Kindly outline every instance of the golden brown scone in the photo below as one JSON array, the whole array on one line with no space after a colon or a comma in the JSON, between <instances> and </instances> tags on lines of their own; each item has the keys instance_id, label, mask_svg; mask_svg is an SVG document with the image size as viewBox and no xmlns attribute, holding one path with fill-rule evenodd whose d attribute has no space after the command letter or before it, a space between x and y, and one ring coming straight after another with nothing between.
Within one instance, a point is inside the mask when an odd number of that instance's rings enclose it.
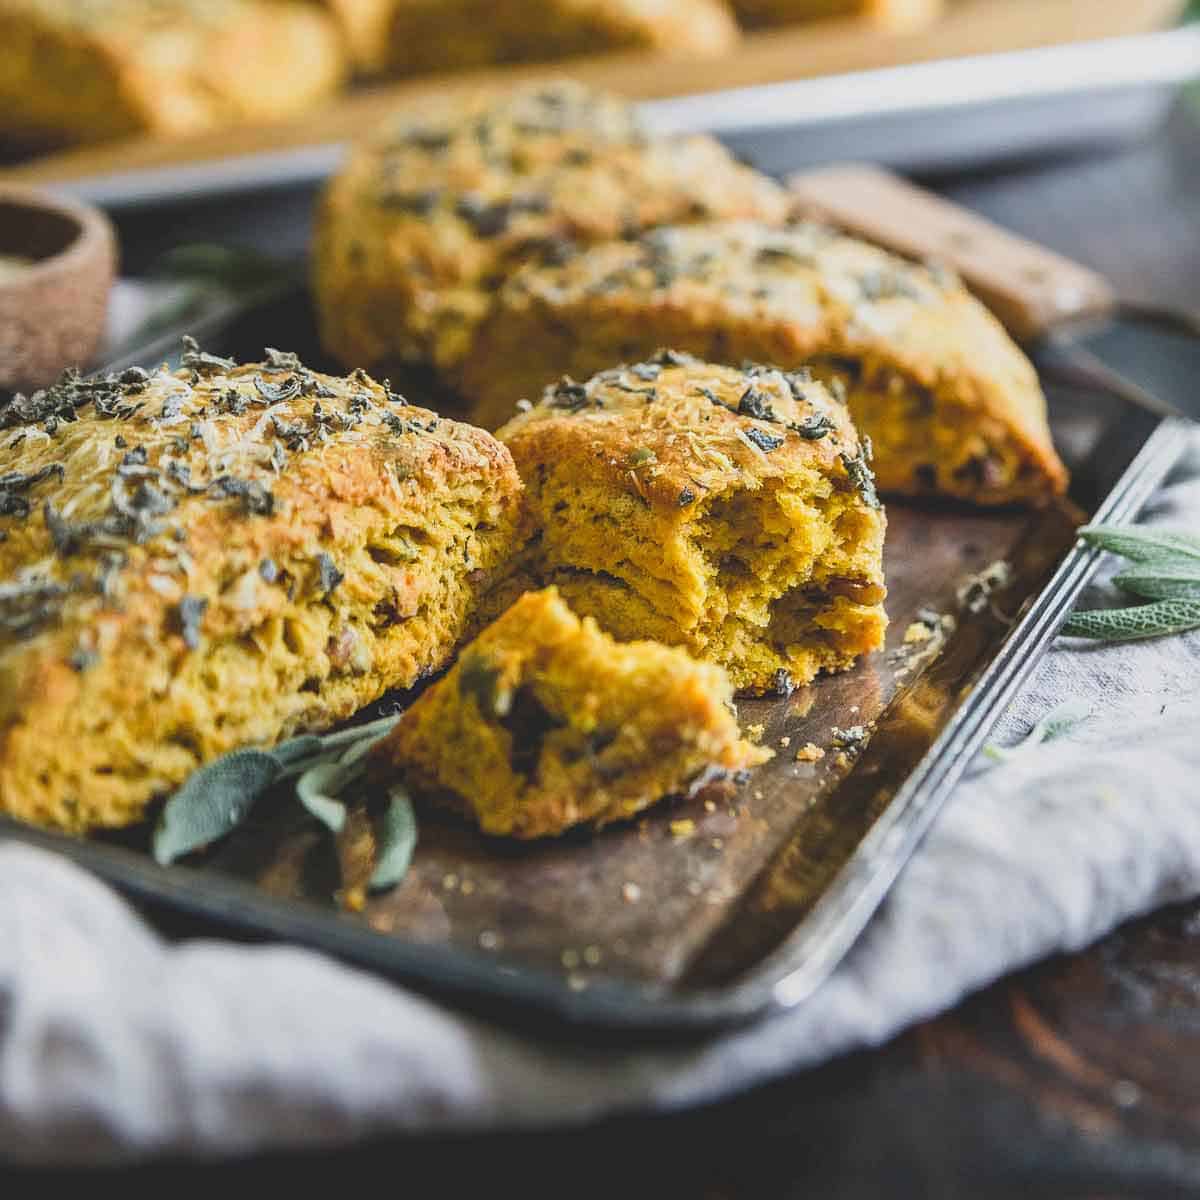
<instances>
[{"instance_id":1,"label":"golden brown scone","mask_svg":"<svg viewBox=\"0 0 1200 1200\"><path fill-rule=\"evenodd\" d=\"M386 66L390 43L390 28L395 0L318 0L334 18L341 32L353 66L358 71L365 74L379 74Z\"/></svg>"},{"instance_id":2,"label":"golden brown scone","mask_svg":"<svg viewBox=\"0 0 1200 1200\"><path fill-rule=\"evenodd\" d=\"M1067 474L1052 445L1045 400L1033 366L997 321L955 278L908 263L873 246L812 224L781 232L746 222L654 230L636 241L608 243L572 257L561 265L530 267L509 280L462 373L461 391L475 401L474 420L492 429L512 413L515 400L537 396L546 382L566 373L581 378L606 365L642 356L658 345L672 345L717 362L763 361L791 369L807 364L822 378L846 388L854 423L873 440L879 488L897 494L943 494L983 504L1036 501L1064 490Z\"/></svg>"},{"instance_id":3,"label":"golden brown scone","mask_svg":"<svg viewBox=\"0 0 1200 1200\"><path fill-rule=\"evenodd\" d=\"M239 122L275 119L293 115L332 92L343 77L344 53L332 19L315 7L256 0L0 0L0 133L33 140L90 141L141 133L179 136Z\"/></svg>"},{"instance_id":4,"label":"golden brown scone","mask_svg":"<svg viewBox=\"0 0 1200 1200\"><path fill-rule=\"evenodd\" d=\"M738 17L749 28L782 25L839 16L862 16L889 27L915 28L933 21L945 11L947 0L731 0Z\"/></svg>"},{"instance_id":5,"label":"golden brown scone","mask_svg":"<svg viewBox=\"0 0 1200 1200\"><path fill-rule=\"evenodd\" d=\"M667 796L690 794L701 786L766 761L771 753L742 740L732 706L732 686L720 667L695 661L685 651L646 641L618 644L590 619L575 616L553 588L526 594L462 652L457 664L404 714L394 732L373 751L372 774L385 779L399 772L420 794L465 814L489 834L527 839L556 835L582 823L598 827L629 818Z\"/></svg>"},{"instance_id":6,"label":"golden brown scone","mask_svg":"<svg viewBox=\"0 0 1200 1200\"><path fill-rule=\"evenodd\" d=\"M490 308L500 281L524 262L558 258L571 240L588 243L634 234L654 225L719 217L749 217L782 223L790 200L775 183L735 162L713 139L700 136L650 138L626 102L567 82L447 98L434 96L401 110L357 149L325 193L318 218L314 254L314 287L324 345L344 362L395 371L395 363L429 365L451 374L468 355L474 330Z\"/></svg>"},{"instance_id":7,"label":"golden brown scone","mask_svg":"<svg viewBox=\"0 0 1200 1200\"><path fill-rule=\"evenodd\" d=\"M394 687L404 687L445 664L492 573L507 560L519 536L521 485L507 450L489 435L408 405L360 372L342 380L308 372L293 356L271 352L266 363L239 366L192 350L179 372L131 370L95 383L73 376L0 412L0 810L26 821L73 830L135 823L153 798L175 788L198 766L242 744L268 745L297 731L324 729Z\"/></svg>"},{"instance_id":8,"label":"golden brown scone","mask_svg":"<svg viewBox=\"0 0 1200 1200\"><path fill-rule=\"evenodd\" d=\"M881 645L886 624L882 559L885 517L873 490L869 447L861 444L845 408L804 372L787 375L772 367L732 370L668 351L647 362L607 371L582 384L565 379L500 431L526 484L537 534L518 562L513 578L482 609L493 613L515 587L555 583L569 604L623 640L646 638L684 646L698 657L723 665L741 692L781 692L808 682L820 671L839 671Z\"/></svg>"},{"instance_id":9,"label":"golden brown scone","mask_svg":"<svg viewBox=\"0 0 1200 1200\"><path fill-rule=\"evenodd\" d=\"M616 49L641 49L672 56L712 56L732 51L741 34L727 0L383 0L387 16L374 27L383 31L374 66L395 75L407 75L522 61L544 61ZM380 7L379 0L332 0L341 6Z\"/></svg>"}]
</instances>

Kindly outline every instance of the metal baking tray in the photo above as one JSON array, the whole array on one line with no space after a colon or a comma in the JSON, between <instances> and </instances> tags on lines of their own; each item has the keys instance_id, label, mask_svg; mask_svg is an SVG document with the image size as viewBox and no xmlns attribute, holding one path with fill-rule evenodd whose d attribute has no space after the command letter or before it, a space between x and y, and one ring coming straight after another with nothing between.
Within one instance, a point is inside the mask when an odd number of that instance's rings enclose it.
<instances>
[{"instance_id":1,"label":"metal baking tray","mask_svg":"<svg viewBox=\"0 0 1200 1200\"><path fill-rule=\"evenodd\" d=\"M1052 391L1054 434L1075 478L1070 502L1040 511L978 511L951 505L889 503L887 562L891 626L886 649L849 671L782 698L743 702L739 714L777 754L741 788L662 804L631 824L527 846L487 838L449 815L424 811L413 868L398 890L370 898L361 914L339 910L334 894L370 839L365 814L353 815L338 845L294 803L263 801L243 829L190 864L161 869L148 855L148 827L83 841L0 821L0 836L44 846L79 862L152 911L198 920L205 930L304 944L424 991L537 1025L682 1034L735 1023L801 1003L832 970L867 922L997 719L1050 643L1097 564L1097 555L1075 540L1077 520L1129 521L1161 482L1185 442L1181 427L1092 392ZM322 366L307 296L294 291L246 311L212 314L194 330L214 352L255 360L265 345L296 350L313 366ZM161 361L162 340L109 365ZM832 730L859 726L869 734L860 752ZM795 751L811 741L826 752L819 762L796 762Z\"/></svg>"},{"instance_id":2,"label":"metal baking tray","mask_svg":"<svg viewBox=\"0 0 1200 1200\"><path fill-rule=\"evenodd\" d=\"M644 101L640 107L649 126L663 132L710 132L724 140L733 151L768 172L781 174L825 161L869 160L911 171L961 170L1009 158L1137 139L1162 119L1178 85L1200 76L1200 25L1162 31L1022 50L961 57ZM227 156L189 164L110 170L54 185L60 190L115 211L243 192L314 184L335 172L345 152L345 143L334 141Z\"/></svg>"}]
</instances>

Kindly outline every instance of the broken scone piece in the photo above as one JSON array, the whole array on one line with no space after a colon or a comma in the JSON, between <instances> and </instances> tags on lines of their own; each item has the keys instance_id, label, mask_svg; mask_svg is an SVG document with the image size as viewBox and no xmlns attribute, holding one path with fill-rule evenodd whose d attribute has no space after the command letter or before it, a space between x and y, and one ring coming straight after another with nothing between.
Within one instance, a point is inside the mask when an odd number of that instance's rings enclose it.
<instances>
[{"instance_id":1,"label":"broken scone piece","mask_svg":"<svg viewBox=\"0 0 1200 1200\"><path fill-rule=\"evenodd\" d=\"M565 373L581 378L615 361L628 361L666 343L719 362L766 361L791 369L805 364L834 387L845 388L853 421L874 443L879 487L892 494L943 494L981 504L1040 501L1064 490L1067 474L1053 447L1044 398L1034 367L994 317L955 277L916 265L865 242L810 223L779 231L754 222L726 222L653 230L632 241L608 243L516 274L503 289L462 376L462 391L475 401L473 420L490 428L508 418L517 399L536 396L547 381Z\"/></svg>"},{"instance_id":2,"label":"broken scone piece","mask_svg":"<svg viewBox=\"0 0 1200 1200\"><path fill-rule=\"evenodd\" d=\"M464 650L455 666L405 713L396 729L374 752L373 774L390 777L398 767L417 793L469 816L488 834L528 839L556 835L582 823L597 827L628 818L668 796L689 794L725 775L758 765L771 753L742 740L733 711L731 682L719 667L695 661L684 651L649 642L618 644L589 619L575 616L554 588L526 594Z\"/></svg>"},{"instance_id":3,"label":"broken scone piece","mask_svg":"<svg viewBox=\"0 0 1200 1200\"><path fill-rule=\"evenodd\" d=\"M490 614L519 588L555 583L570 605L622 640L645 638L684 646L696 656L724 666L742 693L780 692L806 683L821 671L839 671L882 644L886 623L882 558L885 518L873 488L869 445L860 441L844 405L805 372L786 374L772 367L727 368L666 350L652 360L606 371L581 384L566 378L498 432L523 476L537 534L518 560L515 576L484 607Z\"/></svg>"}]
</instances>

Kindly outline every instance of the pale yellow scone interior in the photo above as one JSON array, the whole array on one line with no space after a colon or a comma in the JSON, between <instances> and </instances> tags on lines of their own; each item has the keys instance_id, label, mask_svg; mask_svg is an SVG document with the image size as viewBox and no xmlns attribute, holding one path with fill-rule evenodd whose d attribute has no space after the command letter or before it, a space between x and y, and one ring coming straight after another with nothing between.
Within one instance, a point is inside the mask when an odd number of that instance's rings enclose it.
<instances>
[{"instance_id":1,"label":"pale yellow scone interior","mask_svg":"<svg viewBox=\"0 0 1200 1200\"><path fill-rule=\"evenodd\" d=\"M672 56L707 56L732 52L739 39L739 27L726 0L329 0L361 19L369 9L376 49L368 65L396 76L485 66L496 63L551 60L618 49L639 49Z\"/></svg>"},{"instance_id":2,"label":"pale yellow scone interior","mask_svg":"<svg viewBox=\"0 0 1200 1200\"><path fill-rule=\"evenodd\" d=\"M771 753L742 740L734 713L730 680L718 666L693 660L685 651L649 642L616 643L589 618L579 620L553 588L526 594L464 650L453 669L419 698L373 755L372 773L384 782L400 777L422 798L453 808L477 823L486 834L528 839L556 835L580 824L599 827L632 817L663 798L687 794L708 783L766 761Z\"/></svg>"},{"instance_id":3,"label":"pale yellow scone interior","mask_svg":"<svg viewBox=\"0 0 1200 1200\"><path fill-rule=\"evenodd\" d=\"M295 115L333 92L345 76L346 54L332 18L313 4L285 4L274 0L0 0L0 133L47 141L91 141L142 133L184 135L244 122L267 121Z\"/></svg>"},{"instance_id":4,"label":"pale yellow scone interior","mask_svg":"<svg viewBox=\"0 0 1200 1200\"><path fill-rule=\"evenodd\" d=\"M448 661L482 592L522 538L521 483L506 449L488 435L404 402L360 372L344 380L308 372L289 354L242 367L194 351L180 372L132 370L106 381L71 378L0 413L0 810L28 822L75 831L136 823L152 801L177 787L198 767L241 745L270 745L295 733L324 730L394 688L407 687Z\"/></svg>"},{"instance_id":5,"label":"pale yellow scone interior","mask_svg":"<svg viewBox=\"0 0 1200 1200\"><path fill-rule=\"evenodd\" d=\"M526 262L556 260L573 245L630 236L655 225L719 218L751 217L775 224L785 221L790 202L778 184L739 164L715 140L701 136L657 138L646 133L629 103L567 81L448 96L429 95L402 108L358 146L325 192L316 223L313 285L322 342L339 360L396 378L405 369L431 368L450 381L470 354L477 325L486 317L505 278Z\"/></svg>"},{"instance_id":6,"label":"pale yellow scone interior","mask_svg":"<svg viewBox=\"0 0 1200 1200\"><path fill-rule=\"evenodd\" d=\"M767 367L735 370L667 352L653 360L607 371L586 382L563 381L499 431L524 478L537 532L509 582L485 603L484 613L496 612L516 590L543 583L556 585L571 606L623 640L648 638L679 646L726 669L739 692L785 692L823 672L842 670L881 645L886 625L882 553L886 520L873 488L868 447L860 442L846 409L816 380Z\"/></svg>"},{"instance_id":7,"label":"pale yellow scone interior","mask_svg":"<svg viewBox=\"0 0 1200 1200\"><path fill-rule=\"evenodd\" d=\"M493 429L513 413L516 400L538 396L545 382L566 373L581 378L615 361L630 361L665 343L720 362L763 361L791 369L807 366L834 388L844 389L855 424L873 440L878 485L890 494L947 496L982 504L1040 502L1065 490L1067 474L1053 446L1045 401L1035 369L997 320L950 274L912 264L860 240L808 223L783 231L747 221L657 229L637 239L592 247L552 265L525 268L508 282L461 375L460 390L473 401L473 420Z\"/></svg>"}]
</instances>

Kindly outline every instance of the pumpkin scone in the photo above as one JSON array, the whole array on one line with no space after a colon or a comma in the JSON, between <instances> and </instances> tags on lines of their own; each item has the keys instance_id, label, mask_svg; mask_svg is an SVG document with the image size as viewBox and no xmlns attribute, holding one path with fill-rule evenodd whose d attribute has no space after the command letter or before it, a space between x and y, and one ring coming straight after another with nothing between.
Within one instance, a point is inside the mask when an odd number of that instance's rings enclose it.
<instances>
[{"instance_id":1,"label":"pumpkin scone","mask_svg":"<svg viewBox=\"0 0 1200 1200\"><path fill-rule=\"evenodd\" d=\"M372 773L386 779L399 772L420 795L475 820L485 833L527 839L557 835L577 825L601 826L631 817L668 796L683 795L767 760L771 752L742 740L732 706L732 685L721 668L694 660L685 651L650 642L617 643L588 618L578 619L553 588L526 594L466 648L448 674L423 693L373 755Z\"/></svg>"},{"instance_id":2,"label":"pumpkin scone","mask_svg":"<svg viewBox=\"0 0 1200 1200\"><path fill-rule=\"evenodd\" d=\"M890 494L945 495L981 504L1035 502L1064 491L1067 475L1052 443L1045 400L1033 365L990 312L952 276L910 263L865 242L808 223L781 232L748 221L654 230L634 241L609 243L576 253L559 264L526 268L509 280L463 371L460 387L474 403L474 420L492 429L508 417L516 400L536 396L547 381L565 373L581 378L615 361L628 361L666 343L719 362L764 361L790 369L805 365L834 388L845 389L854 423L874 443L878 485Z\"/></svg>"},{"instance_id":3,"label":"pumpkin scone","mask_svg":"<svg viewBox=\"0 0 1200 1200\"><path fill-rule=\"evenodd\" d=\"M726 0L384 0L383 38L374 65L393 76L480 67L496 63L549 60L616 49L641 49L674 56L707 56L730 52L740 39L739 27ZM379 8L379 0L335 0L342 6L370 3Z\"/></svg>"},{"instance_id":4,"label":"pumpkin scone","mask_svg":"<svg viewBox=\"0 0 1200 1200\"><path fill-rule=\"evenodd\" d=\"M750 693L784 692L824 671L842 670L882 644L886 623L882 559L885 519L872 485L869 444L860 442L845 407L805 373L786 374L768 366L735 371L667 350L652 360L604 372L581 384L566 378L499 431L523 477L537 533L516 564L514 575L483 607L490 615L517 586L556 584L569 605L624 641L645 638L680 646L727 669L738 690Z\"/></svg>"},{"instance_id":5,"label":"pumpkin scone","mask_svg":"<svg viewBox=\"0 0 1200 1200\"><path fill-rule=\"evenodd\" d=\"M333 92L344 75L345 53L333 19L315 6L260 0L0 0L0 133L35 141L92 141L143 133L183 135L241 122L278 119L293 115Z\"/></svg>"},{"instance_id":6,"label":"pumpkin scone","mask_svg":"<svg viewBox=\"0 0 1200 1200\"><path fill-rule=\"evenodd\" d=\"M269 745L296 732L323 730L378 697L445 666L489 580L521 540L521 484L508 451L490 435L408 404L360 372L342 380L310 372L292 355L270 351L266 362L240 366L190 347L180 371L130 369L119 376L89 381L75 375L0 412L0 813L73 832L139 821L152 799L177 787L195 768L242 744Z\"/></svg>"},{"instance_id":7,"label":"pumpkin scone","mask_svg":"<svg viewBox=\"0 0 1200 1200\"><path fill-rule=\"evenodd\" d=\"M738 17L749 28L784 25L833 17L862 16L888 28L917 28L934 20L946 10L946 0L731 0Z\"/></svg>"},{"instance_id":8,"label":"pumpkin scone","mask_svg":"<svg viewBox=\"0 0 1200 1200\"><path fill-rule=\"evenodd\" d=\"M432 367L451 376L468 356L477 324L487 315L503 278L528 261L557 261L573 242L589 243L634 235L655 224L748 217L775 223L785 220L790 200L776 183L737 163L716 141L704 136L652 137L645 132L628 102L569 83L551 83L449 96L430 96L399 111L357 149L326 190L318 215L314 253L314 289L323 343L343 362L402 373L404 366Z\"/></svg>"}]
</instances>

